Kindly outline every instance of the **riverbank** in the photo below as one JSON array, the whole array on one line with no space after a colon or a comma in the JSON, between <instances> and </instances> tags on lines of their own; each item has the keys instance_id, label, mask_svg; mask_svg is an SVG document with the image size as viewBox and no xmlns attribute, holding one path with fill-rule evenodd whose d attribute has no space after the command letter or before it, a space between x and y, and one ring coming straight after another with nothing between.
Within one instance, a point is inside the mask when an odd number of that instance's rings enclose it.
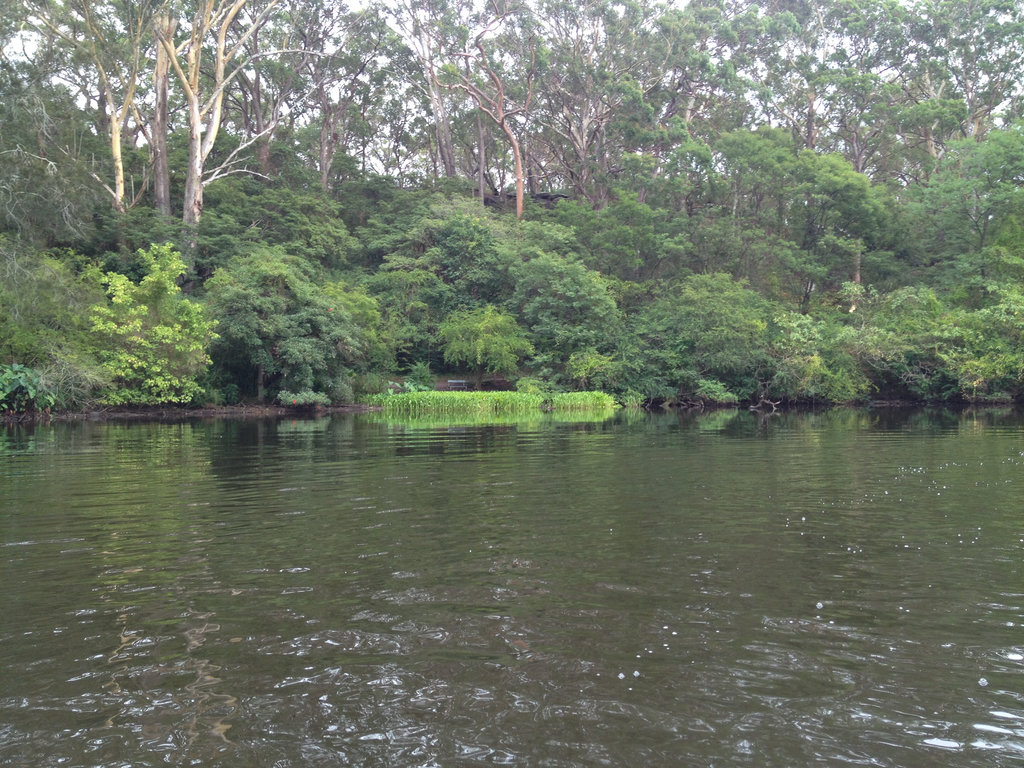
<instances>
[{"instance_id":1,"label":"riverbank","mask_svg":"<svg viewBox=\"0 0 1024 768\"><path fill-rule=\"evenodd\" d=\"M257 418L317 415L335 413L361 413L379 410L379 408L360 404L350 404L311 408L300 408L271 405L254 405L245 405L189 407L163 406L132 408L94 408L81 411L38 412L28 413L11 413L0 415L0 422L7 424L34 423L52 421L181 421L193 419L234 418Z\"/></svg>"}]
</instances>

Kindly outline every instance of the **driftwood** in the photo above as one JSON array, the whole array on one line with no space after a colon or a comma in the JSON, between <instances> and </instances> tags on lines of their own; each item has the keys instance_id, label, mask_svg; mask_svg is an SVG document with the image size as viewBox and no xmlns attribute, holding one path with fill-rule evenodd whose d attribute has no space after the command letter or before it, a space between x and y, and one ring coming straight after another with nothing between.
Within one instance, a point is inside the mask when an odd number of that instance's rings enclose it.
<instances>
[{"instance_id":1,"label":"driftwood","mask_svg":"<svg viewBox=\"0 0 1024 768\"><path fill-rule=\"evenodd\" d=\"M770 400L764 397L761 397L758 403L748 407L750 411L775 413L782 400L774 401Z\"/></svg>"}]
</instances>

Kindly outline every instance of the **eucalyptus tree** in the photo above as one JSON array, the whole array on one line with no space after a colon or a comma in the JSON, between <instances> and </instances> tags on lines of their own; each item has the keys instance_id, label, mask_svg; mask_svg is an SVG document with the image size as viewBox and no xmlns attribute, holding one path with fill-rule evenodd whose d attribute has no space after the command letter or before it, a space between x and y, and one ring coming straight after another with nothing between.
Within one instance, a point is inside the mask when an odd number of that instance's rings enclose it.
<instances>
[{"instance_id":1,"label":"eucalyptus tree","mask_svg":"<svg viewBox=\"0 0 1024 768\"><path fill-rule=\"evenodd\" d=\"M738 128L743 124L747 105L742 96L746 88L740 77L751 48L750 9L730 7L726 0L694 0L681 9L667 7L656 17L657 33L652 39L659 42L658 61L662 62L663 75L655 90L647 97L655 105L657 125L666 125L673 119L680 120L691 136L711 142L721 133Z\"/></svg>"},{"instance_id":2,"label":"eucalyptus tree","mask_svg":"<svg viewBox=\"0 0 1024 768\"><path fill-rule=\"evenodd\" d=\"M466 30L455 39L462 45L450 49L448 54L452 61L444 69L446 87L465 93L503 135L512 154L516 194L516 217L521 219L524 211L525 181L523 154L520 139L523 122L531 112L537 68L536 41L530 26L527 8L520 4L488 0L486 7L468 19L474 28ZM482 170L485 163L481 150L478 161ZM481 128L480 143L482 151L483 141Z\"/></svg>"},{"instance_id":3,"label":"eucalyptus tree","mask_svg":"<svg viewBox=\"0 0 1024 768\"><path fill-rule=\"evenodd\" d=\"M900 137L909 147L919 151L918 169L911 168L910 181L924 180L944 154L949 141L965 137L981 140L997 122L1019 116L1024 78L1024 7L1012 0L921 0L911 5L911 13L907 20L908 48L900 84L904 94L904 106L900 118Z\"/></svg>"},{"instance_id":4,"label":"eucalyptus tree","mask_svg":"<svg viewBox=\"0 0 1024 768\"><path fill-rule=\"evenodd\" d=\"M336 10L318 0L300 30L301 48L322 52L306 59L304 75L312 90L301 121L314 134L315 162L322 189L328 190L337 170L335 163L339 151L358 161L358 173L378 172L400 179L408 172L408 156L414 152L410 135L417 131L413 125L424 111L410 85L414 78L414 58L395 31L388 26L383 9L373 6L360 11Z\"/></svg>"},{"instance_id":5,"label":"eucalyptus tree","mask_svg":"<svg viewBox=\"0 0 1024 768\"><path fill-rule=\"evenodd\" d=\"M160 23L154 26L156 40L163 52L184 101L188 135L182 219L186 226L196 225L202 215L204 186L231 171L240 147L215 169L208 168L207 164L221 128L225 100L228 88L237 80L246 65L246 47L275 11L280 0L267 0L260 7L249 9L246 0L199 0L197 4L186 0L166 0L159 10Z\"/></svg>"},{"instance_id":6,"label":"eucalyptus tree","mask_svg":"<svg viewBox=\"0 0 1024 768\"><path fill-rule=\"evenodd\" d=\"M914 28L915 42L919 45L913 53L922 65L927 60L942 67L945 80L953 90L949 95L963 101L964 109L961 134L981 140L997 118L1018 116L1024 78L1024 7L1014 0L921 0L916 5L918 17Z\"/></svg>"},{"instance_id":7,"label":"eucalyptus tree","mask_svg":"<svg viewBox=\"0 0 1024 768\"><path fill-rule=\"evenodd\" d=\"M949 143L945 154L927 183L918 186L907 194L907 216L918 236L915 248L916 261L937 277L937 284L978 297L990 292L1001 282L1018 286L1024 279L1024 232L1021 225L1021 212L1024 208L1024 122L1018 121L1004 128L990 131L983 140L963 139Z\"/></svg>"},{"instance_id":8,"label":"eucalyptus tree","mask_svg":"<svg viewBox=\"0 0 1024 768\"><path fill-rule=\"evenodd\" d=\"M822 148L842 154L852 165L855 172L867 174L880 181L891 181L900 164L896 131L902 95L899 83L907 49L907 39L905 33L906 7L897 0L886 0L865 4L850 0L833 0L825 9L823 18L827 27L836 33L836 46L830 54L829 88L822 93L822 113L828 136L823 137Z\"/></svg>"},{"instance_id":9,"label":"eucalyptus tree","mask_svg":"<svg viewBox=\"0 0 1024 768\"><path fill-rule=\"evenodd\" d=\"M817 148L823 128L822 106L823 94L830 88L834 67L831 57L836 45L834 35L826 23L824 0L773 0L762 5L760 18L763 30L755 53L750 62L749 80L753 86L750 94L760 113L753 116L755 121L783 127L789 130L798 146L810 149Z\"/></svg>"},{"instance_id":10,"label":"eucalyptus tree","mask_svg":"<svg viewBox=\"0 0 1024 768\"><path fill-rule=\"evenodd\" d=\"M739 131L723 136L716 148L724 195L718 201L733 223L727 231L739 247L748 248L752 238L756 251L771 243L771 279L806 312L814 294L835 289L845 282L861 282L864 260L882 259L888 244L889 220L884 193L840 155L798 149L789 131L763 127L756 131ZM741 233L754 230L753 238Z\"/></svg>"},{"instance_id":11,"label":"eucalyptus tree","mask_svg":"<svg viewBox=\"0 0 1024 768\"><path fill-rule=\"evenodd\" d=\"M420 83L428 101L433 125L434 141L432 153L439 174L452 179L457 175L457 170L450 115L450 97L441 81L440 72L446 61L445 53L450 46L450 39L456 34L460 19L470 7L465 0L398 0L392 11L392 19L420 66L422 75Z\"/></svg>"},{"instance_id":12,"label":"eucalyptus tree","mask_svg":"<svg viewBox=\"0 0 1024 768\"><path fill-rule=\"evenodd\" d=\"M267 177L271 172L271 141L282 120L293 120L302 108L303 98L308 90L303 78L309 61L322 57L322 46L305 46L302 33L308 25L318 25L334 16L334 9L327 9L317 1L293 0L248 0L247 8L250 14L258 14L269 6L277 4L277 12L268 16L266 22L241 41L237 74L232 86L226 90L224 122L231 125L235 137L246 146L255 146L258 170Z\"/></svg>"},{"instance_id":13,"label":"eucalyptus tree","mask_svg":"<svg viewBox=\"0 0 1024 768\"><path fill-rule=\"evenodd\" d=\"M120 213L138 201L138 195L128 200L124 154L126 130L132 120L138 129L142 127L138 101L144 75L149 66L148 43L154 8L151 0L138 2L122 0L24 0L21 9L23 23L38 35L37 57L48 59L54 77L65 82L85 102L94 106L98 115L98 132L107 138L109 169L102 174L93 172L93 177L108 194L113 208Z\"/></svg>"},{"instance_id":14,"label":"eucalyptus tree","mask_svg":"<svg viewBox=\"0 0 1024 768\"><path fill-rule=\"evenodd\" d=\"M0 67L0 238L6 230L11 238L30 246L51 247L82 236L89 228L95 207L102 204L102 192L93 179L97 169L93 157L103 157L106 142L96 133L94 114L83 110L66 87L52 79L50 71L38 63L21 60Z\"/></svg>"},{"instance_id":15,"label":"eucalyptus tree","mask_svg":"<svg viewBox=\"0 0 1024 768\"><path fill-rule=\"evenodd\" d=\"M618 170L618 161L633 127L616 132L616 121L650 126L654 115L644 98L663 82L668 51L661 43L654 8L637 2L614 3L609 0L590 0L576 5L554 0L538 0L535 21L544 41L543 66L536 87L538 105L533 117L537 133L565 185L577 195L603 206L610 200L609 176Z\"/></svg>"}]
</instances>

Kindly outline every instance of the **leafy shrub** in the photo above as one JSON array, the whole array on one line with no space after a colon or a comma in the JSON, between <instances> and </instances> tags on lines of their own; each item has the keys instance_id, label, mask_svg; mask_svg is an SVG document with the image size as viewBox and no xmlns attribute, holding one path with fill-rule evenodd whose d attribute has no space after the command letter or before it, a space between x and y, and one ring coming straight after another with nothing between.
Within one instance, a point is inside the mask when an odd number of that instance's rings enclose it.
<instances>
[{"instance_id":1,"label":"leafy shrub","mask_svg":"<svg viewBox=\"0 0 1024 768\"><path fill-rule=\"evenodd\" d=\"M738 400L737 396L731 392L719 381L712 379L700 379L694 393L699 398L704 401L719 404L735 404Z\"/></svg>"},{"instance_id":2,"label":"leafy shrub","mask_svg":"<svg viewBox=\"0 0 1024 768\"><path fill-rule=\"evenodd\" d=\"M516 390L521 393L528 394L533 394L550 395L554 390L550 383L539 378L524 376L517 380L516 385Z\"/></svg>"},{"instance_id":3,"label":"leafy shrub","mask_svg":"<svg viewBox=\"0 0 1024 768\"><path fill-rule=\"evenodd\" d=\"M434 377L432 373L428 362L422 361L412 365L406 380L407 384L411 383L417 386L420 391L431 390L434 388Z\"/></svg>"},{"instance_id":4,"label":"leafy shrub","mask_svg":"<svg viewBox=\"0 0 1024 768\"><path fill-rule=\"evenodd\" d=\"M56 397L44 380L40 371L17 363L6 365L0 365L0 411L20 413L29 413L37 411L47 411L56 404Z\"/></svg>"},{"instance_id":5,"label":"leafy shrub","mask_svg":"<svg viewBox=\"0 0 1024 768\"><path fill-rule=\"evenodd\" d=\"M634 390L628 390L619 395L618 401L623 407L631 409L638 409L642 407L645 401L644 396Z\"/></svg>"},{"instance_id":6,"label":"leafy shrub","mask_svg":"<svg viewBox=\"0 0 1024 768\"><path fill-rule=\"evenodd\" d=\"M137 285L125 276L111 272L106 275L109 301L92 306L90 314L93 330L105 341L99 355L102 365L115 383L104 395L106 403L148 405L191 402L203 392L196 378L203 373L210 361L207 351L214 323L207 318L202 306L182 297L176 281L186 270L179 254L168 245L161 245L138 254L149 272Z\"/></svg>"},{"instance_id":7,"label":"leafy shrub","mask_svg":"<svg viewBox=\"0 0 1024 768\"><path fill-rule=\"evenodd\" d=\"M307 390L295 393L283 390L278 393L277 399L282 405L299 407L322 406L328 406L332 400L325 394L318 392Z\"/></svg>"}]
</instances>

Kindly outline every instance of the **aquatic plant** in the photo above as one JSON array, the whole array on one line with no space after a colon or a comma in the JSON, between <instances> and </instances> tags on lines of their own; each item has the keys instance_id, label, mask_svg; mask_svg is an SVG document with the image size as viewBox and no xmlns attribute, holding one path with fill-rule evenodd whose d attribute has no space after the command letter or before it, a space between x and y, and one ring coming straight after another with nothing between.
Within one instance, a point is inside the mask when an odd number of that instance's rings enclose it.
<instances>
[{"instance_id":1,"label":"aquatic plant","mask_svg":"<svg viewBox=\"0 0 1024 768\"><path fill-rule=\"evenodd\" d=\"M576 411L606 410L613 409L618 406L614 397L606 393L598 391L582 391L576 392L557 393L551 396L549 406L552 411L565 411L569 410Z\"/></svg>"},{"instance_id":2,"label":"aquatic plant","mask_svg":"<svg viewBox=\"0 0 1024 768\"><path fill-rule=\"evenodd\" d=\"M414 415L430 413L443 414L519 414L544 410L567 411L609 410L617 407L613 397L603 392L578 392L547 395L537 393L502 391L492 392L470 391L433 391L370 395L363 399L364 404L381 407L385 414L396 415L401 414Z\"/></svg>"}]
</instances>

